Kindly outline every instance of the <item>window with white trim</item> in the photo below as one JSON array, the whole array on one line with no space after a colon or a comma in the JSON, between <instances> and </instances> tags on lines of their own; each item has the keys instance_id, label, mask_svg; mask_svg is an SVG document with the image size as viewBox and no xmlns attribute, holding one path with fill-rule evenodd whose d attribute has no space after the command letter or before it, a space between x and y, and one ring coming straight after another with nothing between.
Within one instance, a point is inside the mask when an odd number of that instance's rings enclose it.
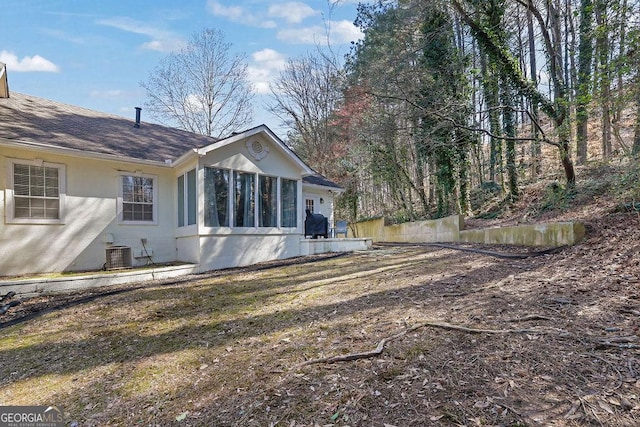
<instances>
[{"instance_id":1,"label":"window with white trim","mask_svg":"<svg viewBox=\"0 0 640 427\"><path fill-rule=\"evenodd\" d=\"M255 201L256 197L255 190L255 174L235 171L233 177L235 186L234 191L234 227L255 227Z\"/></svg>"},{"instance_id":2,"label":"window with white trim","mask_svg":"<svg viewBox=\"0 0 640 427\"><path fill-rule=\"evenodd\" d=\"M120 177L119 218L121 222L148 224L153 224L157 223L157 178L153 176L143 175L123 175Z\"/></svg>"},{"instance_id":3,"label":"window with white trim","mask_svg":"<svg viewBox=\"0 0 640 427\"><path fill-rule=\"evenodd\" d=\"M281 227L297 227L297 181L281 178Z\"/></svg>"},{"instance_id":4,"label":"window with white trim","mask_svg":"<svg viewBox=\"0 0 640 427\"><path fill-rule=\"evenodd\" d=\"M179 227L196 224L197 220L197 203L196 180L196 170L193 169L178 177L178 225Z\"/></svg>"},{"instance_id":5,"label":"window with white trim","mask_svg":"<svg viewBox=\"0 0 640 427\"><path fill-rule=\"evenodd\" d=\"M204 225L207 227L228 227L230 219L229 213L230 209L229 202L230 171L225 169L206 167L204 171Z\"/></svg>"},{"instance_id":6,"label":"window with white trim","mask_svg":"<svg viewBox=\"0 0 640 427\"><path fill-rule=\"evenodd\" d=\"M258 219L258 227L277 227L277 214L278 206L277 202L278 198L277 191L277 187L278 179L275 177L259 175L258 204L258 210L259 214Z\"/></svg>"},{"instance_id":7,"label":"window with white trim","mask_svg":"<svg viewBox=\"0 0 640 427\"><path fill-rule=\"evenodd\" d=\"M28 223L61 223L65 192L65 165L48 163L40 161L27 161L9 160L9 184L7 194L7 222Z\"/></svg>"},{"instance_id":8,"label":"window with white trim","mask_svg":"<svg viewBox=\"0 0 640 427\"><path fill-rule=\"evenodd\" d=\"M311 199L307 198L309 199L305 199L305 211L310 211L310 213L315 213L314 200L315 199Z\"/></svg>"},{"instance_id":9,"label":"window with white trim","mask_svg":"<svg viewBox=\"0 0 640 427\"><path fill-rule=\"evenodd\" d=\"M212 167L205 167L204 174L204 226L209 227L226 227L293 228L297 227L298 203L298 181L278 177Z\"/></svg>"}]
</instances>

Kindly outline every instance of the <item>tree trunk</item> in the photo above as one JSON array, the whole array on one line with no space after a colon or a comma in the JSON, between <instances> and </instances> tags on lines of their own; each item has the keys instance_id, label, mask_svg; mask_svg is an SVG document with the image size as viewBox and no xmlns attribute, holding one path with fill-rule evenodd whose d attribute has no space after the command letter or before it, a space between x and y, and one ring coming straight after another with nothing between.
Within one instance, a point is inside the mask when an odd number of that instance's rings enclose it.
<instances>
[{"instance_id":1,"label":"tree trunk","mask_svg":"<svg viewBox=\"0 0 640 427\"><path fill-rule=\"evenodd\" d=\"M487 64L485 52L481 52L481 66L486 107L488 111L489 123L489 129L492 135L490 139L489 181L495 182L499 181L502 182L501 173L502 175L502 141L499 137L502 133L500 129L499 102L499 94L497 78L491 66Z\"/></svg>"},{"instance_id":2,"label":"tree trunk","mask_svg":"<svg viewBox=\"0 0 640 427\"><path fill-rule=\"evenodd\" d=\"M591 100L591 75L593 56L592 50L593 46L592 39L592 21L593 17L591 0L582 0L580 10L579 42L578 53L578 75L576 99L576 124L577 146L577 164L585 164L587 160L588 146L588 118L589 116L588 107Z\"/></svg>"},{"instance_id":3,"label":"tree trunk","mask_svg":"<svg viewBox=\"0 0 640 427\"><path fill-rule=\"evenodd\" d=\"M532 162L531 173L534 178L541 173L541 159L542 155L541 144L539 140L538 119L538 104L531 100L531 110L533 121L531 125L532 138L534 139L531 144L531 152ZM537 79L536 46L532 12L531 11L533 0L529 0L529 7L527 10L527 18L528 40L529 47L530 79L535 82Z\"/></svg>"},{"instance_id":4,"label":"tree trunk","mask_svg":"<svg viewBox=\"0 0 640 427\"><path fill-rule=\"evenodd\" d=\"M640 69L637 69L635 77L633 90L635 94L635 101L636 115L634 129L634 139L632 151L632 154L636 156L640 155ZM635 67L638 67L637 63Z\"/></svg>"},{"instance_id":5,"label":"tree trunk","mask_svg":"<svg viewBox=\"0 0 640 427\"><path fill-rule=\"evenodd\" d=\"M606 0L597 0L595 6L595 14L598 27L596 35L596 47L598 59L598 72L599 92L602 114L601 120L602 130L602 155L604 159L610 158L612 153L611 136L611 99L610 82L609 55L610 53L608 35L608 26L606 14L607 10Z\"/></svg>"},{"instance_id":6,"label":"tree trunk","mask_svg":"<svg viewBox=\"0 0 640 427\"><path fill-rule=\"evenodd\" d=\"M504 133L508 138L506 141L506 165L508 180L508 186L511 200L514 201L518 199L518 185L516 165L516 153L515 142L516 130L514 114L512 109L513 101L511 87L505 76L502 80L502 93L503 115Z\"/></svg>"},{"instance_id":7,"label":"tree trunk","mask_svg":"<svg viewBox=\"0 0 640 427\"><path fill-rule=\"evenodd\" d=\"M618 65L616 72L617 81L612 121L611 120L612 131L619 145L628 153L628 148L625 144L620 134L620 123L625 105L623 75L625 74L624 67ZM627 56L626 22L628 7L627 0L623 0L620 5L618 13L617 25L619 28L619 45L618 57L623 58Z\"/></svg>"},{"instance_id":8,"label":"tree trunk","mask_svg":"<svg viewBox=\"0 0 640 427\"><path fill-rule=\"evenodd\" d=\"M519 93L529 97L534 103L539 103L541 108L553 121L559 136L559 141L555 145L559 148L560 159L564 169L568 186L575 186L575 172L569 150L569 143L570 131L566 128L567 112L565 94L565 87L562 74L562 59L557 45L559 40L554 42L540 13L533 7L532 12L541 24L540 28L544 42L545 49L549 56L550 82L552 86L554 97L553 101L547 98L537 87L534 83L524 78L518 65L510 54L507 46L494 35L491 29L485 28L481 22L474 20L461 4L460 0L453 0L452 4L461 17L470 27L475 37L509 79ZM555 36L559 34L558 19L552 19L552 32ZM557 18L556 14L551 14Z\"/></svg>"}]
</instances>

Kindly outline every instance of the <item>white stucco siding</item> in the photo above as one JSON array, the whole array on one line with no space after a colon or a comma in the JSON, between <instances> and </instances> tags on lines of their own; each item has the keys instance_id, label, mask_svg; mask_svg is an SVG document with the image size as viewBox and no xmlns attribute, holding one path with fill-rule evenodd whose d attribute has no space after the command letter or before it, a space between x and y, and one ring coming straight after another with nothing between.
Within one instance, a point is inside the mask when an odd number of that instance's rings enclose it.
<instances>
[{"instance_id":1,"label":"white stucco siding","mask_svg":"<svg viewBox=\"0 0 640 427\"><path fill-rule=\"evenodd\" d=\"M64 165L65 176L60 178L64 179L66 193L62 208L63 216L60 224L7 223L6 203L2 203L3 224L0 233L0 275L17 275L38 272L80 271L100 269L106 261L105 250L109 240L115 245L131 246L134 252L142 247L141 239L145 237L147 247L153 251L152 261L157 262L175 261L176 253L174 228L175 218L173 198L174 174L169 168L105 161L17 149L3 149L0 164L0 176L4 199L8 193L8 178L12 172L9 168L11 161L33 161L38 158L47 163ZM157 222L153 225L126 225L117 220L119 175L140 173L156 177L157 193ZM146 258L134 258L134 265L148 263Z\"/></svg>"},{"instance_id":2,"label":"white stucco siding","mask_svg":"<svg viewBox=\"0 0 640 427\"><path fill-rule=\"evenodd\" d=\"M177 261L193 263L196 264L200 262L200 238L196 235L182 237L176 238Z\"/></svg>"},{"instance_id":3,"label":"white stucco siding","mask_svg":"<svg viewBox=\"0 0 640 427\"><path fill-rule=\"evenodd\" d=\"M219 148L211 151L201 158L200 163L203 166L208 166L283 177L290 179L301 179L301 172L299 168L289 157L284 155L266 138L259 136L255 136L246 140L242 140ZM260 141L264 149L268 150L266 156L259 160L252 157L245 144L255 140Z\"/></svg>"},{"instance_id":4,"label":"white stucco siding","mask_svg":"<svg viewBox=\"0 0 640 427\"><path fill-rule=\"evenodd\" d=\"M294 235L285 236L279 235L246 235L237 234L233 235L205 236L200 238L200 267L201 271L249 265L270 260L294 257L300 255L300 235Z\"/></svg>"},{"instance_id":5,"label":"white stucco siding","mask_svg":"<svg viewBox=\"0 0 640 427\"><path fill-rule=\"evenodd\" d=\"M336 219L333 217L334 209L334 195L330 191L313 187L305 186L303 189L303 200L310 199L314 200L314 213L319 213L328 218L329 226L332 227Z\"/></svg>"}]
</instances>

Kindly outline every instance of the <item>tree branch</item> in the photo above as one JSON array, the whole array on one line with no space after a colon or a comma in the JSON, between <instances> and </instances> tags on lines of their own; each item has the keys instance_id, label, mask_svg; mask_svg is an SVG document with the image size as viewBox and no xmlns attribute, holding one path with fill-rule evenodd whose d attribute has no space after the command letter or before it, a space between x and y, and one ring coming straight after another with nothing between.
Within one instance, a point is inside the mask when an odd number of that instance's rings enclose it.
<instances>
[{"instance_id":1,"label":"tree branch","mask_svg":"<svg viewBox=\"0 0 640 427\"><path fill-rule=\"evenodd\" d=\"M402 337L421 328L428 327L439 328L475 334L494 334L523 333L544 334L547 332L533 329L503 329L497 330L472 328L443 322L429 321L415 325L396 334L382 339L374 350L363 352L308 360L292 367L293 370L297 370L305 366L322 363L331 364L336 363L376 357L382 354L387 343Z\"/></svg>"}]
</instances>

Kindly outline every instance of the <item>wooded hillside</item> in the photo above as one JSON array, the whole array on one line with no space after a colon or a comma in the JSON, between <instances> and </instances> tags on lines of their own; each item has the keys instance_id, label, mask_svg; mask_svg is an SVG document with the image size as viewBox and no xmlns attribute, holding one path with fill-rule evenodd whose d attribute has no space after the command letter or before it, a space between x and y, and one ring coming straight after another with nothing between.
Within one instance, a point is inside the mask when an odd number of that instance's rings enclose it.
<instances>
[{"instance_id":1,"label":"wooded hillside","mask_svg":"<svg viewBox=\"0 0 640 427\"><path fill-rule=\"evenodd\" d=\"M291 61L272 88L277 101L270 107L293 129L288 140L302 157L320 172L341 183L348 190L341 200L340 216L351 220L384 215L399 221L442 216L452 213L478 214L478 201L488 196L500 198L506 206L520 197L523 186L545 178L557 179L559 188L568 193L575 192L576 165L625 157L635 160L640 150L640 53L637 48L640 34L640 2L633 0L457 0L451 1L429 0L381 1L360 7L355 23L366 36L354 45L344 61L327 48Z\"/></svg>"}]
</instances>

